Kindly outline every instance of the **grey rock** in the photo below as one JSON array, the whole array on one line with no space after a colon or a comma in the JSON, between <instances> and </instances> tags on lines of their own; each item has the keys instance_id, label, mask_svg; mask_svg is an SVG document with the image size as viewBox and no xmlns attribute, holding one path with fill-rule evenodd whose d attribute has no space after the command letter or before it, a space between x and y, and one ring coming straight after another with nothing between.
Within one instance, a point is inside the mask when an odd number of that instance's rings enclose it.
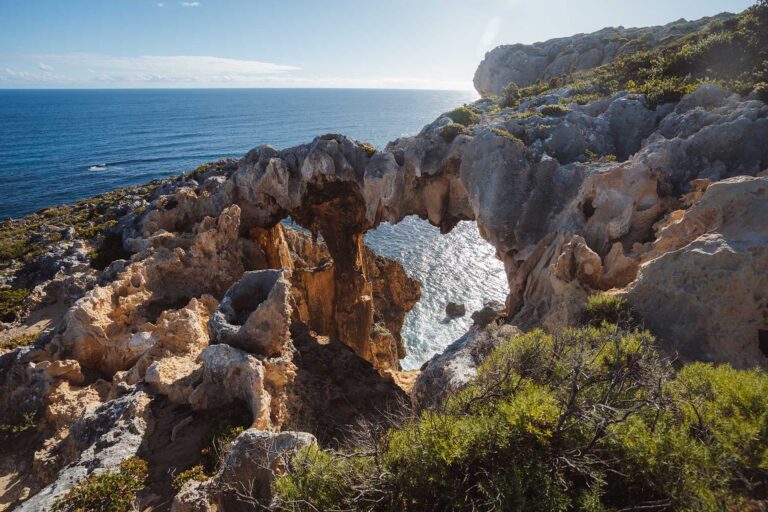
<instances>
[{"instance_id":1,"label":"grey rock","mask_svg":"<svg viewBox=\"0 0 768 512\"><path fill-rule=\"evenodd\" d=\"M291 313L291 307L289 303L290 286L282 270L247 271L240 280L230 287L209 322L212 343L225 343L252 353L269 356L281 353L288 337Z\"/></svg>"},{"instance_id":2,"label":"grey rock","mask_svg":"<svg viewBox=\"0 0 768 512\"><path fill-rule=\"evenodd\" d=\"M72 462L59 472L54 481L16 508L19 512L34 512L51 510L54 503L65 495L74 485L90 476L116 469L123 461L136 455L143 441L154 426L149 405L149 396L140 390L131 394L106 402L83 416L72 425L65 450L77 454Z\"/></svg>"},{"instance_id":3,"label":"grey rock","mask_svg":"<svg viewBox=\"0 0 768 512\"><path fill-rule=\"evenodd\" d=\"M481 328L486 326L495 320L505 312L505 307L502 303L495 301L490 301L485 304L483 308L473 313L471 317L474 323Z\"/></svg>"},{"instance_id":4,"label":"grey rock","mask_svg":"<svg viewBox=\"0 0 768 512\"><path fill-rule=\"evenodd\" d=\"M610 27L588 34L579 34L574 36L554 39L529 45L516 44L499 46L488 52L475 73L474 84L477 91L484 97L499 95L510 82L514 82L521 87L529 86L538 81L546 81L554 77L592 68L609 63L619 57L641 49L648 49L664 44L670 37L677 37L699 30L711 21L732 18L732 14L724 13L719 15L692 21L680 20L661 26L638 28Z\"/></svg>"},{"instance_id":5,"label":"grey rock","mask_svg":"<svg viewBox=\"0 0 768 512\"><path fill-rule=\"evenodd\" d=\"M445 309L446 314L452 318L465 316L466 312L466 307L462 304L457 303L453 302L448 302Z\"/></svg>"},{"instance_id":6,"label":"grey rock","mask_svg":"<svg viewBox=\"0 0 768 512\"><path fill-rule=\"evenodd\" d=\"M458 392L476 376L478 367L482 364L488 354L503 340L520 333L519 329L506 324L501 326L491 326L484 328L475 325L463 336L447 347L444 352L435 356L424 364L411 392L411 398L414 405L419 410L438 406L446 397Z\"/></svg>"}]
</instances>

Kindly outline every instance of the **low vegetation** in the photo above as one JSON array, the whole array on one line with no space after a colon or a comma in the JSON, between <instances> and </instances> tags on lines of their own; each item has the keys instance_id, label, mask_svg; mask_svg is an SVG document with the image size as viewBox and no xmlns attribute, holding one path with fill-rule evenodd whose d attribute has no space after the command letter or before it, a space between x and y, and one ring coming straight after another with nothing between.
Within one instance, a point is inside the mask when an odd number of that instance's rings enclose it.
<instances>
[{"instance_id":1,"label":"low vegetation","mask_svg":"<svg viewBox=\"0 0 768 512\"><path fill-rule=\"evenodd\" d=\"M406 511L427 510L624 511L697 511L756 510L759 501L768 497L768 377L761 371L738 371L726 365L691 364L675 374L672 365L656 352L654 338L648 332L623 328L609 322L622 321L627 309L621 300L610 296L595 296L585 309L589 325L549 335L537 330L502 343L484 362L474 383L436 409L392 422L391 428L357 441L348 451L331 452L309 447L298 454L275 486L279 506L286 510L329 510Z\"/></svg>"},{"instance_id":2,"label":"low vegetation","mask_svg":"<svg viewBox=\"0 0 768 512\"><path fill-rule=\"evenodd\" d=\"M524 145L524 142L519 138L507 131L503 129L496 127L491 127L491 132L498 136L503 137L517 143Z\"/></svg>"},{"instance_id":3,"label":"low vegetation","mask_svg":"<svg viewBox=\"0 0 768 512\"><path fill-rule=\"evenodd\" d=\"M173 489L178 492L188 481L205 481L209 479L211 475L207 474L202 464L198 464L186 470L181 472L173 478L172 485Z\"/></svg>"},{"instance_id":4,"label":"low vegetation","mask_svg":"<svg viewBox=\"0 0 768 512\"><path fill-rule=\"evenodd\" d=\"M440 135L446 142L450 144L457 136L462 135L467 135L471 133L465 126L458 123L453 122L443 126L440 130Z\"/></svg>"},{"instance_id":5,"label":"low vegetation","mask_svg":"<svg viewBox=\"0 0 768 512\"><path fill-rule=\"evenodd\" d=\"M478 122L480 117L476 112L465 106L461 106L444 114L454 122L465 127L468 127Z\"/></svg>"},{"instance_id":6,"label":"low vegetation","mask_svg":"<svg viewBox=\"0 0 768 512\"><path fill-rule=\"evenodd\" d=\"M588 161L593 162L598 162L600 161L608 163L617 161L617 157L615 155L611 154L600 155L588 149L585 151L585 155Z\"/></svg>"},{"instance_id":7,"label":"low vegetation","mask_svg":"<svg viewBox=\"0 0 768 512\"><path fill-rule=\"evenodd\" d=\"M38 337L38 333L26 333L1 341L0 342L0 350L13 350L17 348L26 346L30 345L36 341Z\"/></svg>"},{"instance_id":8,"label":"low vegetation","mask_svg":"<svg viewBox=\"0 0 768 512\"><path fill-rule=\"evenodd\" d=\"M146 462L138 458L134 457L122 462L117 470L92 476L72 487L66 495L55 503L53 508L53 512L129 512L134 510L135 493L144 488L148 472Z\"/></svg>"},{"instance_id":9,"label":"low vegetation","mask_svg":"<svg viewBox=\"0 0 768 512\"><path fill-rule=\"evenodd\" d=\"M623 90L645 94L651 104L678 101L683 95L691 92L703 83L714 83L744 95L754 91L765 100L768 96L768 1L762 0L732 19L714 22L700 31L675 39L660 47L644 51L642 42L627 41L626 45L637 50L609 64L593 69L559 77L521 89L511 88L512 96L505 93L501 100L504 105L517 104L525 99L552 92L560 87L570 87L573 91L572 102L582 104Z\"/></svg>"},{"instance_id":10,"label":"low vegetation","mask_svg":"<svg viewBox=\"0 0 768 512\"><path fill-rule=\"evenodd\" d=\"M4 423L0 423L0 437L6 437L10 435L17 434L31 430L37 426L37 414L34 412L28 412L26 413L18 414L17 418L11 422Z\"/></svg>"},{"instance_id":11,"label":"low vegetation","mask_svg":"<svg viewBox=\"0 0 768 512\"><path fill-rule=\"evenodd\" d=\"M541 108L540 112L543 116L552 117L558 117L567 114L568 108L560 104L554 104L550 105L546 105Z\"/></svg>"},{"instance_id":12,"label":"low vegetation","mask_svg":"<svg viewBox=\"0 0 768 512\"><path fill-rule=\"evenodd\" d=\"M8 288L6 289L0 289L0 321L9 322L15 320L24 307L24 302L29 295L30 291L24 288L14 289Z\"/></svg>"},{"instance_id":13,"label":"low vegetation","mask_svg":"<svg viewBox=\"0 0 768 512\"><path fill-rule=\"evenodd\" d=\"M605 293L598 293L589 297L586 302L582 314L582 323L590 326L599 327L605 323L618 325L627 328L637 327L638 323L638 319L637 315L630 307L625 299L619 296Z\"/></svg>"},{"instance_id":14,"label":"low vegetation","mask_svg":"<svg viewBox=\"0 0 768 512\"><path fill-rule=\"evenodd\" d=\"M249 421L249 415L246 409L235 408L228 411L227 415L220 417L214 425L210 441L200 452L200 458L198 463L180 472L173 477L172 484L173 489L177 492L189 481L205 481L211 478L219 469L229 446L245 429Z\"/></svg>"}]
</instances>

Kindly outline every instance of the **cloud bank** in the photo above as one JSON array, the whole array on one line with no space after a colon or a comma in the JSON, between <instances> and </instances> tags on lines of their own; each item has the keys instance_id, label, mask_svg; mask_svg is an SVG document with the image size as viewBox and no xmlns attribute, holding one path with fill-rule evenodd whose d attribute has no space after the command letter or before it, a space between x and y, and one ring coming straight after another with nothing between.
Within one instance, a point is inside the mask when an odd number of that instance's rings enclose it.
<instances>
[{"instance_id":1,"label":"cloud bank","mask_svg":"<svg viewBox=\"0 0 768 512\"><path fill-rule=\"evenodd\" d=\"M26 82L61 82L61 86L74 85L110 86L110 84L160 86L189 85L207 86L211 84L239 84L244 85L301 70L295 66L256 61L204 56L158 56L116 57L97 55L74 54L70 55L38 55L29 57L40 62L33 71L23 67L7 65L0 69L0 82L19 82L20 87ZM54 68L60 72L53 73Z\"/></svg>"},{"instance_id":2,"label":"cloud bank","mask_svg":"<svg viewBox=\"0 0 768 512\"><path fill-rule=\"evenodd\" d=\"M431 79L407 76L343 77L310 75L297 66L257 61L206 56L152 56L122 57L88 54L64 54L60 55L29 55L7 60L0 59L0 88L208 88L231 87L298 87L377 88L452 89L471 89L471 82L436 81Z\"/></svg>"}]
</instances>

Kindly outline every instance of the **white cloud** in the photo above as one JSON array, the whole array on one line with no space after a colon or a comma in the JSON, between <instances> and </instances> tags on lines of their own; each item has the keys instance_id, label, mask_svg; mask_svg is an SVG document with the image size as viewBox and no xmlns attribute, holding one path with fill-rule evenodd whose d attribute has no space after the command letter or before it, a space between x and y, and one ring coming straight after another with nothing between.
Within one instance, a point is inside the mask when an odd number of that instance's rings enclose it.
<instances>
[{"instance_id":1,"label":"white cloud","mask_svg":"<svg viewBox=\"0 0 768 512\"><path fill-rule=\"evenodd\" d=\"M0 81L18 83L49 83L58 81L63 79L62 75L52 73L50 70L45 70L41 72L32 72L21 70L16 70L6 67L0 73Z\"/></svg>"},{"instance_id":2,"label":"white cloud","mask_svg":"<svg viewBox=\"0 0 768 512\"><path fill-rule=\"evenodd\" d=\"M53 67L44 63L39 63L38 66L38 68L44 71L53 71L54 69Z\"/></svg>"},{"instance_id":3,"label":"white cloud","mask_svg":"<svg viewBox=\"0 0 768 512\"><path fill-rule=\"evenodd\" d=\"M180 5L184 7L200 7L202 4L200 2L196 1L188 2L190 1L184 1L180 2Z\"/></svg>"},{"instance_id":4,"label":"white cloud","mask_svg":"<svg viewBox=\"0 0 768 512\"><path fill-rule=\"evenodd\" d=\"M33 55L19 56L13 61L0 61L0 87L132 88L285 87L385 88L442 89L456 89L471 90L472 82L443 81L420 77L406 76L361 76L343 77L323 75L308 75L295 66L257 61L204 56L150 56L122 57L86 54L65 54L61 55ZM38 64L44 62L51 70L40 69Z\"/></svg>"},{"instance_id":5,"label":"white cloud","mask_svg":"<svg viewBox=\"0 0 768 512\"><path fill-rule=\"evenodd\" d=\"M154 56L120 57L84 54L67 54L63 55L39 55L27 57L51 63L67 77L52 73L54 66L47 64L38 67L46 73L33 73L26 71L5 70L5 78L20 81L42 81L61 80L72 83L84 84L96 82L132 86L207 86L219 84L244 85L254 85L268 77L276 77L300 70L299 67L266 62L205 56Z\"/></svg>"}]
</instances>

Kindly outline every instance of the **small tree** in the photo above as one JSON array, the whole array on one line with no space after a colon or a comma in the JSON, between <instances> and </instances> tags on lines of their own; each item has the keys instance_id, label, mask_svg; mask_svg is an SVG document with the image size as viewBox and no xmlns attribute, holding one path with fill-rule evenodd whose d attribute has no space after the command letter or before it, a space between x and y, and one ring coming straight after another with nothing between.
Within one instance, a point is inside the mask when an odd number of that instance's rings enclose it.
<instances>
[{"instance_id":1,"label":"small tree","mask_svg":"<svg viewBox=\"0 0 768 512\"><path fill-rule=\"evenodd\" d=\"M502 103L504 107L517 107L520 102L520 93L519 88L515 82L510 82L503 90L502 99Z\"/></svg>"}]
</instances>

